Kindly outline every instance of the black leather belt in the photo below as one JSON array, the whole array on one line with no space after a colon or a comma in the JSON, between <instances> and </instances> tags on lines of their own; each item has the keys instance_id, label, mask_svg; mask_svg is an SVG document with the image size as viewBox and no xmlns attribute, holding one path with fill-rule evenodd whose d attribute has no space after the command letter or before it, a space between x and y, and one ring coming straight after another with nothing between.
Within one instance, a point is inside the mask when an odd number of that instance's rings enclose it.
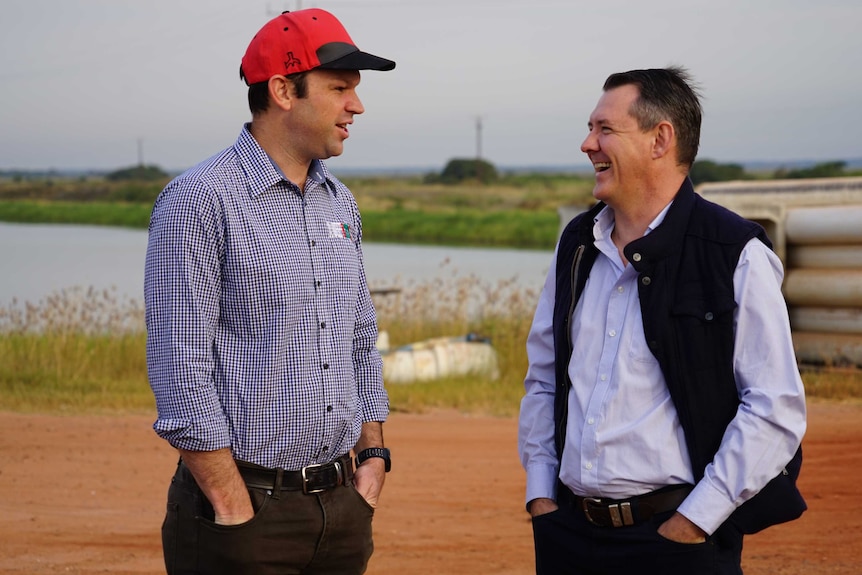
<instances>
[{"instance_id":1,"label":"black leather belt","mask_svg":"<svg viewBox=\"0 0 862 575\"><path fill-rule=\"evenodd\" d=\"M635 525L646 521L656 514L674 510L679 506L692 490L692 486L688 485L669 486L650 493L622 500L616 500L604 498L583 497L573 494L567 487L560 485L558 498L560 505L567 505L583 513L588 521L595 525L605 527L619 527Z\"/></svg>"},{"instance_id":2,"label":"black leather belt","mask_svg":"<svg viewBox=\"0 0 862 575\"><path fill-rule=\"evenodd\" d=\"M348 483L354 475L352 458L347 454L329 463L306 466L299 470L287 470L266 468L240 461L236 461L239 471L248 487L292 491L302 491L307 494L319 493Z\"/></svg>"}]
</instances>

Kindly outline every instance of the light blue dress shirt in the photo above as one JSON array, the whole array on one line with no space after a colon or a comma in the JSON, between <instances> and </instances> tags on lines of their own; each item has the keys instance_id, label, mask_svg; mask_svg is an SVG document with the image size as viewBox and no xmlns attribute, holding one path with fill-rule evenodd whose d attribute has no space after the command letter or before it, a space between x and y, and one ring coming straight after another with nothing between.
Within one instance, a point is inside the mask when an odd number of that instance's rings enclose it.
<instances>
[{"instance_id":1,"label":"light blue dress shirt","mask_svg":"<svg viewBox=\"0 0 862 575\"><path fill-rule=\"evenodd\" d=\"M594 234L599 253L571 321L573 352L567 369L573 385L569 395L568 427L561 465L554 454L553 403L555 382L552 319L555 295L555 259L539 300L527 345L529 364L520 416L519 449L527 474L527 502L540 497L555 499L557 478L578 495L622 499L674 484L694 483L685 438L662 373L645 340L637 289L637 271L623 262L611 238L614 222L613 210L607 206L595 219ZM741 504L751 497L790 461L806 429L804 392L793 349L786 306L781 291L783 268L777 256L756 238L744 247L734 274L735 318L734 372L741 401L737 414L727 429L720 450L678 511L710 534ZM669 205L650 224L647 234L662 223Z\"/></svg>"}]
</instances>

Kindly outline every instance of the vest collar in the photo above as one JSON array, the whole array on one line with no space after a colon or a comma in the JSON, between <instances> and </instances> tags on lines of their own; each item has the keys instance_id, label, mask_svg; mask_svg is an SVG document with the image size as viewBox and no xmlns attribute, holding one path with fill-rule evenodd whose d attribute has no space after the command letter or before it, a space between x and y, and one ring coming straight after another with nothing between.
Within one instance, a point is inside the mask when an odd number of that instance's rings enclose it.
<instances>
[{"instance_id":1,"label":"vest collar","mask_svg":"<svg viewBox=\"0 0 862 575\"><path fill-rule=\"evenodd\" d=\"M686 177L674 199L662 223L647 235L628 244L624 249L624 253L627 259L639 273L649 269L657 262L680 250L683 243L683 239L696 198L691 180Z\"/></svg>"}]
</instances>

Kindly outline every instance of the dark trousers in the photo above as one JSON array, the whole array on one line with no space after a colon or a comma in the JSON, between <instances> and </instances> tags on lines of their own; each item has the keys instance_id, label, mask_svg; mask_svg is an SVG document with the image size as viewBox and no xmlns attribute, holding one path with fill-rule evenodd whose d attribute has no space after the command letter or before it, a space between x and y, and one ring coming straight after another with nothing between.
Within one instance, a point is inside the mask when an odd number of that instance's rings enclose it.
<instances>
[{"instance_id":1,"label":"dark trousers","mask_svg":"<svg viewBox=\"0 0 862 575\"><path fill-rule=\"evenodd\" d=\"M317 494L259 488L249 488L255 515L249 522L234 526L215 525L212 508L186 467L180 463L168 492L167 512L162 529L163 548L168 575L315 575L330 574L347 575L364 573L373 550L371 526L373 510L352 485L339 486Z\"/></svg>"},{"instance_id":2,"label":"dark trousers","mask_svg":"<svg viewBox=\"0 0 862 575\"><path fill-rule=\"evenodd\" d=\"M741 575L742 535L725 526L703 544L681 544L663 538L657 532L658 527L672 515L673 511L658 514L640 524L624 527L603 527L592 525L578 508L563 505L559 510L533 518L532 522L534 535L537 575L674 575Z\"/></svg>"}]
</instances>

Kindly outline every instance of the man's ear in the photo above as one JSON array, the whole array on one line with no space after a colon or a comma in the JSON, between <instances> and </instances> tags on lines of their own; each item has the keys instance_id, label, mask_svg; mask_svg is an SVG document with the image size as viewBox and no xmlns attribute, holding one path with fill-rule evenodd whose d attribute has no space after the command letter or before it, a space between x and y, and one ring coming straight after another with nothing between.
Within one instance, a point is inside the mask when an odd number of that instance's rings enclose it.
<instances>
[{"instance_id":1,"label":"man's ear","mask_svg":"<svg viewBox=\"0 0 862 575\"><path fill-rule=\"evenodd\" d=\"M285 110L289 110L295 97L295 88L292 82L284 76L277 75L272 77L268 81L268 87L271 104Z\"/></svg>"},{"instance_id":2,"label":"man's ear","mask_svg":"<svg viewBox=\"0 0 862 575\"><path fill-rule=\"evenodd\" d=\"M675 131L673 126L670 122L664 121L659 123L655 130L652 154L654 160L662 157L669 153L675 146Z\"/></svg>"}]
</instances>

